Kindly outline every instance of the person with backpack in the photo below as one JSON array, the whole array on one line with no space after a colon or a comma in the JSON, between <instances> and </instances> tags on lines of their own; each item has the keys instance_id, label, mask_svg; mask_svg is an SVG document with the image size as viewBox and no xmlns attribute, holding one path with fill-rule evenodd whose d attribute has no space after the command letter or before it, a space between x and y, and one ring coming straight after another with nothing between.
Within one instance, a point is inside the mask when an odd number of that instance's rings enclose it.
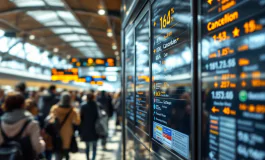
<instances>
[{"instance_id":1,"label":"person with backpack","mask_svg":"<svg viewBox=\"0 0 265 160\"><path fill-rule=\"evenodd\" d=\"M8 160L11 158L15 158L12 160L35 160L38 156L40 154L45 150L45 143L40 135L40 128L38 122L34 120L34 118L31 113L27 111L24 107L25 100L23 95L19 92L11 92L7 94L7 95L4 101L4 108L5 112L1 118L0 127L0 160Z\"/></svg>"},{"instance_id":2,"label":"person with backpack","mask_svg":"<svg viewBox=\"0 0 265 160\"><path fill-rule=\"evenodd\" d=\"M96 156L97 146L97 141L99 137L99 136L96 131L96 122L99 117L99 107L96 101L95 102L95 97L93 93L88 93L87 96L87 101L82 103L80 109L81 107L81 113L80 111L81 117L80 134L81 140L85 142L86 144L86 152L87 160L89 160L89 155L90 147L91 145L93 149L92 160L95 160Z\"/></svg>"},{"instance_id":3,"label":"person with backpack","mask_svg":"<svg viewBox=\"0 0 265 160\"><path fill-rule=\"evenodd\" d=\"M55 154L56 160L62 160L65 156L66 160L69 160L69 152L71 151L73 142L75 140L74 133L74 129L73 125L79 125L80 123L80 116L76 108L72 107L71 104L71 95L67 92L63 92L61 95L59 103L53 106L50 112L50 116L54 121L58 121L60 126L56 128L59 129L59 137L56 137L55 136L56 140L53 144L55 148ZM60 138L62 143L60 143L62 144L58 143L58 138ZM53 141L55 135L53 135ZM62 145L58 147L58 144Z\"/></svg>"}]
</instances>

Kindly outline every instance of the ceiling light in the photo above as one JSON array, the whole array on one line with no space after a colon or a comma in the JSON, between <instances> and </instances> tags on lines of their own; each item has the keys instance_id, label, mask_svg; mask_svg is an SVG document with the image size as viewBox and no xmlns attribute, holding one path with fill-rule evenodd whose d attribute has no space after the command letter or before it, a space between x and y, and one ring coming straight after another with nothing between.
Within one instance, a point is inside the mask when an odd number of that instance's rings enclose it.
<instances>
[{"instance_id":1,"label":"ceiling light","mask_svg":"<svg viewBox=\"0 0 265 160\"><path fill-rule=\"evenodd\" d=\"M58 48L54 48L53 51L54 52L56 53L60 50Z\"/></svg>"},{"instance_id":2,"label":"ceiling light","mask_svg":"<svg viewBox=\"0 0 265 160\"><path fill-rule=\"evenodd\" d=\"M119 52L117 51L115 51L115 55L118 56L119 54Z\"/></svg>"},{"instance_id":3,"label":"ceiling light","mask_svg":"<svg viewBox=\"0 0 265 160\"><path fill-rule=\"evenodd\" d=\"M35 39L35 35L30 35L29 38L30 40L34 40Z\"/></svg>"},{"instance_id":4,"label":"ceiling light","mask_svg":"<svg viewBox=\"0 0 265 160\"><path fill-rule=\"evenodd\" d=\"M120 60L120 57L118 56L115 58L118 60Z\"/></svg>"},{"instance_id":5,"label":"ceiling light","mask_svg":"<svg viewBox=\"0 0 265 160\"><path fill-rule=\"evenodd\" d=\"M106 11L103 9L99 9L98 12L99 15L105 15Z\"/></svg>"},{"instance_id":6,"label":"ceiling light","mask_svg":"<svg viewBox=\"0 0 265 160\"><path fill-rule=\"evenodd\" d=\"M115 50L117 49L117 47L115 43L112 44L112 49Z\"/></svg>"},{"instance_id":7,"label":"ceiling light","mask_svg":"<svg viewBox=\"0 0 265 160\"><path fill-rule=\"evenodd\" d=\"M67 55L67 59L70 59L71 57L71 55Z\"/></svg>"},{"instance_id":8,"label":"ceiling light","mask_svg":"<svg viewBox=\"0 0 265 160\"><path fill-rule=\"evenodd\" d=\"M113 35L112 29L108 29L107 31L107 35L108 37L112 37Z\"/></svg>"}]
</instances>

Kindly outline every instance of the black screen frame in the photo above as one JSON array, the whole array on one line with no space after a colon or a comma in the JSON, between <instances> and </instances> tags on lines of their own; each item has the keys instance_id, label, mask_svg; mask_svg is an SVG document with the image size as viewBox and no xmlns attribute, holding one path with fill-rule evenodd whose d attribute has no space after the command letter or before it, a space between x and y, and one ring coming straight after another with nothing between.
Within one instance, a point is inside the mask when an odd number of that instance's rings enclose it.
<instances>
[{"instance_id":1,"label":"black screen frame","mask_svg":"<svg viewBox=\"0 0 265 160\"><path fill-rule=\"evenodd\" d=\"M196 0L190 0L190 5L191 3L190 9L192 20L190 30L190 40L192 51L192 57L193 61L191 63L191 69L192 75L191 80L192 88L198 87L199 85L198 73L196 73L196 69L197 70L195 66L198 66L198 56L197 58L198 52L198 37L197 39L198 30L197 26L198 22L198 5ZM191 135L190 139L193 139L191 143L191 159L197 159L198 151L197 147L199 146L198 142L199 142L198 128L200 128L198 121L200 119L200 115L198 113L198 107L196 107L198 99L198 95L199 91L197 90L192 89L192 102L191 131ZM176 156L174 157L183 160L182 156L163 146L158 141L153 138L153 129L152 116L150 116L150 133L151 141L150 139L151 145L151 154L152 154L161 159L165 158L153 151L153 146L159 145L161 147L171 155ZM152 11L153 3L157 0L150 0L151 4L150 5L150 33L151 35L152 33ZM150 61L151 67L152 67L152 52L153 45L152 40L152 36L150 35ZM153 106L153 94L152 94L150 97L150 105ZM150 114L154 112L152 106L150 109ZM152 85L153 81L150 84L151 91L153 92ZM151 68L151 77L153 77L152 70L152 68Z\"/></svg>"},{"instance_id":2,"label":"black screen frame","mask_svg":"<svg viewBox=\"0 0 265 160\"><path fill-rule=\"evenodd\" d=\"M143 18L147 15L148 15L148 22L150 22L151 21L150 6L148 2L141 11L137 18L136 19L134 23L134 31L135 35L134 39L136 43L136 28ZM151 145L150 144L150 136L151 126L150 122L151 108L151 96L149 96L149 116L148 114L149 119L149 123L148 134L144 133L145 134L148 136L148 141L149 145L147 147L146 144L145 145L143 141L141 141L139 136L138 135L139 132L143 132L137 127L135 127L135 136L142 144L146 149L150 150ZM149 41L149 46L148 50L149 56L149 77L151 77L152 70L151 68L152 66L151 61L152 63L151 56L150 44L151 42L151 24L149 23L148 37ZM150 80L149 85L149 93L153 92L152 91L152 85ZM136 64L137 58L137 54L136 56L137 49L135 44L135 64ZM135 82L135 94L134 98L135 104L136 102L136 80ZM136 79L137 66L135 65L135 77ZM136 119L136 113L135 114L135 121ZM136 112L136 108L135 108L135 112ZM136 107L136 103L135 105L135 107ZM136 126L136 121L135 124Z\"/></svg>"}]
</instances>

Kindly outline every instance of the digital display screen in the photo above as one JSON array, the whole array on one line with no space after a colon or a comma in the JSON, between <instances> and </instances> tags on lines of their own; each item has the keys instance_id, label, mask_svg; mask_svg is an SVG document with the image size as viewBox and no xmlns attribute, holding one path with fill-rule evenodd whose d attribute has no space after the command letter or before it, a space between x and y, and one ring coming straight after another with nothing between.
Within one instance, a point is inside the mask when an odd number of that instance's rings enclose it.
<instances>
[{"instance_id":1,"label":"digital display screen","mask_svg":"<svg viewBox=\"0 0 265 160\"><path fill-rule=\"evenodd\" d=\"M65 69L59 69L53 68L51 71L51 81L56 81L68 83L69 82L85 82L87 81L83 78L79 78L78 74L78 70L77 68Z\"/></svg>"},{"instance_id":2,"label":"digital display screen","mask_svg":"<svg viewBox=\"0 0 265 160\"><path fill-rule=\"evenodd\" d=\"M200 43L201 53L202 101L202 159L227 159L232 160L237 159L260 160L265 159L265 102L265 31L265 0L206 0L201 2L201 39Z\"/></svg>"},{"instance_id":3,"label":"digital display screen","mask_svg":"<svg viewBox=\"0 0 265 160\"><path fill-rule=\"evenodd\" d=\"M105 81L106 80L106 76L102 75L95 75L93 76L87 76L85 77L86 81L87 82L91 82L95 81L96 82L101 81Z\"/></svg>"},{"instance_id":4,"label":"digital display screen","mask_svg":"<svg viewBox=\"0 0 265 160\"><path fill-rule=\"evenodd\" d=\"M147 135L149 135L149 124L150 126L149 119L150 93L149 89L150 77L150 71L149 62L150 58L149 53L149 17L148 12L137 25L135 29L136 43L136 85L136 101L135 99L136 105L136 128L137 128ZM141 133L139 137L143 138L145 136Z\"/></svg>"},{"instance_id":5,"label":"digital display screen","mask_svg":"<svg viewBox=\"0 0 265 160\"><path fill-rule=\"evenodd\" d=\"M134 128L135 121L134 98L135 88L134 84L135 74L135 48L134 33L132 30L126 35L125 42L125 85L126 88L125 93L125 100L126 116L127 122L129 122L128 126L132 128L133 126Z\"/></svg>"},{"instance_id":6,"label":"digital display screen","mask_svg":"<svg viewBox=\"0 0 265 160\"><path fill-rule=\"evenodd\" d=\"M70 63L73 64L74 67L112 67L116 66L116 59L114 58L71 58Z\"/></svg>"},{"instance_id":7,"label":"digital display screen","mask_svg":"<svg viewBox=\"0 0 265 160\"><path fill-rule=\"evenodd\" d=\"M152 5L152 43L152 81L153 95L152 118L153 140L161 144L163 147L184 159L191 159L191 150L190 142L191 132L191 87L192 83L191 78L191 64L192 60L191 47L191 21L190 0L156 0Z\"/></svg>"}]
</instances>

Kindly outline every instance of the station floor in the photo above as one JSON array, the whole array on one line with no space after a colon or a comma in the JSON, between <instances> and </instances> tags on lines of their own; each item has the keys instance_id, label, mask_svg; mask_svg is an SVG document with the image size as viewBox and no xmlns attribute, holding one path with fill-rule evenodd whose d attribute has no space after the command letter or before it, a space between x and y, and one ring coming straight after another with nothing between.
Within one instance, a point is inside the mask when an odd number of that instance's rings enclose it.
<instances>
[{"instance_id":1,"label":"station floor","mask_svg":"<svg viewBox=\"0 0 265 160\"><path fill-rule=\"evenodd\" d=\"M120 160L121 158L121 153L122 137L121 128L119 125L116 130L115 122L115 118L112 118L109 122L109 136L107 145L107 149L108 150L104 151L101 144L101 140L98 141L97 153L96 160ZM70 154L70 160L86 160L85 149L85 145L84 143L79 141L78 144L79 148L79 152L74 154ZM90 153L90 158L92 158L92 150Z\"/></svg>"}]
</instances>

